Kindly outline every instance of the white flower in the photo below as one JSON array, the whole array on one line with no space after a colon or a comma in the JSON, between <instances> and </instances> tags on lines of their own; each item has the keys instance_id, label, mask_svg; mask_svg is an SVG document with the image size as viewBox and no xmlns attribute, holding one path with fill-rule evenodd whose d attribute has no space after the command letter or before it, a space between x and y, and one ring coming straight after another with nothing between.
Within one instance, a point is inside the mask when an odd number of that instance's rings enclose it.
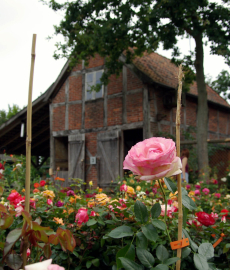
<instances>
[{"instance_id":1,"label":"white flower","mask_svg":"<svg viewBox=\"0 0 230 270\"><path fill-rule=\"evenodd\" d=\"M220 179L222 180L220 181L226 182L228 180L226 179L228 178L224 177Z\"/></svg>"},{"instance_id":2,"label":"white flower","mask_svg":"<svg viewBox=\"0 0 230 270\"><path fill-rule=\"evenodd\" d=\"M52 259L48 259L50 260L47 260L40 262L29 265L27 265L25 266L25 270L43 270L48 269L48 266L51 265L52 261Z\"/></svg>"},{"instance_id":3,"label":"white flower","mask_svg":"<svg viewBox=\"0 0 230 270\"><path fill-rule=\"evenodd\" d=\"M16 167L22 167L22 164L18 163L17 165L16 163Z\"/></svg>"},{"instance_id":4,"label":"white flower","mask_svg":"<svg viewBox=\"0 0 230 270\"><path fill-rule=\"evenodd\" d=\"M138 193L137 196L137 197L141 197L146 195L146 193L142 191Z\"/></svg>"},{"instance_id":5,"label":"white flower","mask_svg":"<svg viewBox=\"0 0 230 270\"><path fill-rule=\"evenodd\" d=\"M227 175L230 176L230 173Z\"/></svg>"},{"instance_id":6,"label":"white flower","mask_svg":"<svg viewBox=\"0 0 230 270\"><path fill-rule=\"evenodd\" d=\"M225 197L225 199L230 199L230 194L227 194Z\"/></svg>"},{"instance_id":7,"label":"white flower","mask_svg":"<svg viewBox=\"0 0 230 270\"><path fill-rule=\"evenodd\" d=\"M0 169L0 174L3 174L4 170L2 169Z\"/></svg>"}]
</instances>

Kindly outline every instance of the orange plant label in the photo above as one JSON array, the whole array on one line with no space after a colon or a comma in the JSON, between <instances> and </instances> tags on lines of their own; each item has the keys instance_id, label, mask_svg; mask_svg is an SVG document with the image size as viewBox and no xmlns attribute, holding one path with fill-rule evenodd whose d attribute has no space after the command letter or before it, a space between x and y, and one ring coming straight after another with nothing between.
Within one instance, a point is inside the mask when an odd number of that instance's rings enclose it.
<instances>
[{"instance_id":1,"label":"orange plant label","mask_svg":"<svg viewBox=\"0 0 230 270\"><path fill-rule=\"evenodd\" d=\"M184 239L176 241L170 243L172 251L173 250L181 248L188 246L189 246L189 240L188 238L184 238Z\"/></svg>"}]
</instances>

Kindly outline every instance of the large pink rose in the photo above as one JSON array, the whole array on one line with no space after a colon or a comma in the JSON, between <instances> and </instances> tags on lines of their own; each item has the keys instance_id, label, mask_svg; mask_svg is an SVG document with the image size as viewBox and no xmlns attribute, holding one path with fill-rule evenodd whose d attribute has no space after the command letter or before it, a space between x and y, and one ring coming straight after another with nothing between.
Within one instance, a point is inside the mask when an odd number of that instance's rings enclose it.
<instances>
[{"instance_id":1,"label":"large pink rose","mask_svg":"<svg viewBox=\"0 0 230 270\"><path fill-rule=\"evenodd\" d=\"M176 151L175 144L173 140L159 137L153 137L138 143L130 149L123 163L123 168L131 170L134 174L139 175L140 180L152 180L170 176L180 174L182 166L180 158L176 156Z\"/></svg>"},{"instance_id":2,"label":"large pink rose","mask_svg":"<svg viewBox=\"0 0 230 270\"><path fill-rule=\"evenodd\" d=\"M89 219L89 217L87 213L88 210L84 208L80 208L78 211L78 214L77 212L75 219L75 223L76 221L78 225L82 225L82 223L86 223Z\"/></svg>"}]
</instances>

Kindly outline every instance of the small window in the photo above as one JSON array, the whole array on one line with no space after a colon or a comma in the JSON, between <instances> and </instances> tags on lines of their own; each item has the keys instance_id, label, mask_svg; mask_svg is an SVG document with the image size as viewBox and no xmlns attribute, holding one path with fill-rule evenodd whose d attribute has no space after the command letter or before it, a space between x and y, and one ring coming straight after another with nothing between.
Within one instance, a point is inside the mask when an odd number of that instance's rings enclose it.
<instances>
[{"instance_id":1,"label":"small window","mask_svg":"<svg viewBox=\"0 0 230 270\"><path fill-rule=\"evenodd\" d=\"M86 73L86 100L91 100L103 97L103 86L102 84L99 92L91 91L92 92L88 91L91 90L92 86L96 86L96 85L101 83L101 79L103 72L103 70L99 70L99 71L92 72L90 73Z\"/></svg>"}]
</instances>

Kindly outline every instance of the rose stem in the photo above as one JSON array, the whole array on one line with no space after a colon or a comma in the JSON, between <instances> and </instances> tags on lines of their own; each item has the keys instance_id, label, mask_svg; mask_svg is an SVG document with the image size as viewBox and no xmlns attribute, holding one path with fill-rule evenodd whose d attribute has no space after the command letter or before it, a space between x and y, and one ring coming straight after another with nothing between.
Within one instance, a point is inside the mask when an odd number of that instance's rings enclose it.
<instances>
[{"instance_id":1,"label":"rose stem","mask_svg":"<svg viewBox=\"0 0 230 270\"><path fill-rule=\"evenodd\" d=\"M182 63L179 67L178 80L178 85L179 83L178 89L177 102L176 121L176 142L177 156L180 157L180 122L181 108L181 104L182 84L182 79L184 75L183 74L182 67ZM182 239L182 232L183 218L182 201L181 182L181 174L178 174L177 177L178 198L178 241ZM178 260L176 263L176 270L180 270L181 262L181 260ZM181 250L182 252L181 248L179 249L177 249L177 257L181 259Z\"/></svg>"},{"instance_id":2,"label":"rose stem","mask_svg":"<svg viewBox=\"0 0 230 270\"><path fill-rule=\"evenodd\" d=\"M158 182L160 186L161 190L162 191L165 204L165 209L164 220L166 227L166 232L168 236L170 242L171 242L171 238L169 234L166 221L167 209L167 202L164 190L161 183L159 179L158 178Z\"/></svg>"}]
</instances>

